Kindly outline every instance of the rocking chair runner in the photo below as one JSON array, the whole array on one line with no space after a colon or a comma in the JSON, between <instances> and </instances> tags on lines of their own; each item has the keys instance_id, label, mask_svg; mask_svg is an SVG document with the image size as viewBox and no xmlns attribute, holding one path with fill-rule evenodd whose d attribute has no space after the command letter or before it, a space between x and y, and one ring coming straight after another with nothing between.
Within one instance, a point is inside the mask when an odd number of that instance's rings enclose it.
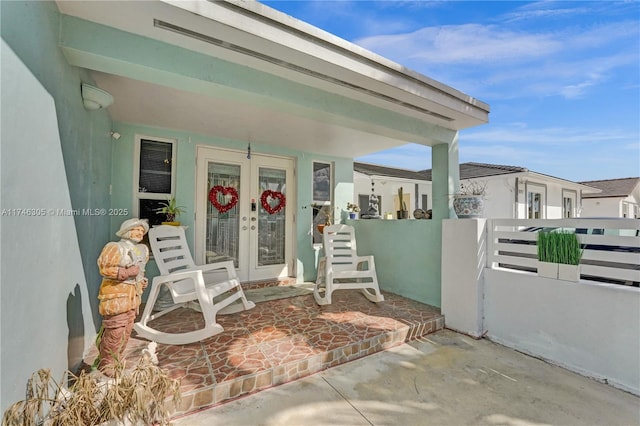
<instances>
[{"instance_id":1,"label":"rocking chair runner","mask_svg":"<svg viewBox=\"0 0 640 426\"><path fill-rule=\"evenodd\" d=\"M135 331L142 337L164 344L184 344L193 343L210 337L223 331L223 327L216 322L216 314L221 313L232 313L253 308L256 304L247 300L241 287L232 261L227 261L198 266L194 263L186 242L184 229L180 227L164 225L152 228L149 232L149 241L159 270L161 275L154 278L146 305L139 322L134 324ZM182 306L190 307L202 312L205 323L204 328L182 333L168 333L157 330L148 325L149 322ZM153 309L162 285L166 285L175 304L154 314ZM242 302L229 306L238 300Z\"/></svg>"},{"instance_id":2,"label":"rocking chair runner","mask_svg":"<svg viewBox=\"0 0 640 426\"><path fill-rule=\"evenodd\" d=\"M333 291L341 289L360 289L366 298L373 302L383 302L384 298L379 289L375 266L374 257L370 255L366 256L357 256L355 233L353 226L339 224L325 227L323 231L323 241L325 257L320 260L318 279L314 291L314 298L319 305L331 304L331 298Z\"/></svg>"}]
</instances>

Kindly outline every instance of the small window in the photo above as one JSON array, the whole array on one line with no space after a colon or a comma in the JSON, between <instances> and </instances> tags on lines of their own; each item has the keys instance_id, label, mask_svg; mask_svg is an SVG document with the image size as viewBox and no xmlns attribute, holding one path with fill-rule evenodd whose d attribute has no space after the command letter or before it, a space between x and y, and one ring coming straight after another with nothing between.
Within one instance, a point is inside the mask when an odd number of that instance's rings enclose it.
<instances>
[{"instance_id":1,"label":"small window","mask_svg":"<svg viewBox=\"0 0 640 426\"><path fill-rule=\"evenodd\" d=\"M322 235L318 229L318 225L322 225L327 222L327 217L331 215L333 203L332 195L332 186L333 176L331 163L319 162L313 161L312 189L313 197L312 219L313 227L313 244L322 244ZM332 217L330 221L335 222L335 218Z\"/></svg>"},{"instance_id":2,"label":"small window","mask_svg":"<svg viewBox=\"0 0 640 426\"><path fill-rule=\"evenodd\" d=\"M577 192L572 190L562 190L562 210L563 218L571 218L576 216Z\"/></svg>"},{"instance_id":3,"label":"small window","mask_svg":"<svg viewBox=\"0 0 640 426\"><path fill-rule=\"evenodd\" d=\"M425 211L425 213L428 209L428 195L424 194L422 194L421 197L421 209Z\"/></svg>"},{"instance_id":4,"label":"small window","mask_svg":"<svg viewBox=\"0 0 640 426\"><path fill-rule=\"evenodd\" d=\"M526 187L527 199L527 219L541 219L545 218L545 211L546 205L545 194L546 190L545 186L527 183Z\"/></svg>"},{"instance_id":5,"label":"small window","mask_svg":"<svg viewBox=\"0 0 640 426\"><path fill-rule=\"evenodd\" d=\"M136 137L136 150L137 156L136 161L134 189L135 198L134 210L138 217L149 220L150 225L160 224L164 219L162 215L157 214L156 210L161 207L161 203L165 202L175 195L175 187L176 141L158 138Z\"/></svg>"},{"instance_id":6,"label":"small window","mask_svg":"<svg viewBox=\"0 0 640 426\"><path fill-rule=\"evenodd\" d=\"M332 175L331 163L313 162L313 205L319 204L322 205L327 204L331 204L332 199L331 197L332 193L331 189Z\"/></svg>"}]
</instances>

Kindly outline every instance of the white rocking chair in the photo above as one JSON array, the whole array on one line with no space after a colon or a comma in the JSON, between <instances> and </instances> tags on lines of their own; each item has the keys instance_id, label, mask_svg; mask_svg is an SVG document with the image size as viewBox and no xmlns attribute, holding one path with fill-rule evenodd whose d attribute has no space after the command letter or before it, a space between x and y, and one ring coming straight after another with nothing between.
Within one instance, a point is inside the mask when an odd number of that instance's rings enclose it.
<instances>
[{"instance_id":1,"label":"white rocking chair","mask_svg":"<svg viewBox=\"0 0 640 426\"><path fill-rule=\"evenodd\" d=\"M332 294L335 290L346 289L360 289L367 299L376 303L384 301L384 297L380 292L375 268L374 257L370 255L366 256L357 256L354 227L342 224L325 226L323 233L323 241L325 257L320 260L318 278L314 290L314 298L319 305L331 304Z\"/></svg>"},{"instance_id":2,"label":"white rocking chair","mask_svg":"<svg viewBox=\"0 0 640 426\"><path fill-rule=\"evenodd\" d=\"M166 344L187 344L197 342L222 332L224 328L215 320L218 313L232 313L253 308L256 304L247 300L241 287L232 261L227 261L204 265L196 266L186 243L184 228L165 225L152 228L149 232L149 240L160 274L153 279L149 296L140 321L134 324L134 329L140 336L153 341ZM149 326L149 322L183 306L189 307L202 312L205 323L204 328L182 333L168 333L157 330ZM153 309L156 302L162 285L166 285L175 304L154 314ZM227 298L217 297L228 292ZM240 303L229 306L240 299ZM214 298L222 300L214 302Z\"/></svg>"}]
</instances>

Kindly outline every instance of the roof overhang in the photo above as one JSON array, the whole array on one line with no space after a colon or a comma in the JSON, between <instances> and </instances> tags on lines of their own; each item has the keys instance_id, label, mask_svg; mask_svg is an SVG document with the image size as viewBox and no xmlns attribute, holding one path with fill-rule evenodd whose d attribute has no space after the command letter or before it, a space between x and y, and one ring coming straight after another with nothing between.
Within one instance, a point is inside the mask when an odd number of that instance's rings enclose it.
<instances>
[{"instance_id":1,"label":"roof overhang","mask_svg":"<svg viewBox=\"0 0 640 426\"><path fill-rule=\"evenodd\" d=\"M548 175L535 172L527 171L529 172L520 173L516 175L525 177L525 179L530 178L534 179L534 182L547 181L553 182L562 185L566 189L581 191L582 194L593 194L601 192L600 189L589 186L579 183L555 177Z\"/></svg>"},{"instance_id":2,"label":"roof overhang","mask_svg":"<svg viewBox=\"0 0 640 426\"><path fill-rule=\"evenodd\" d=\"M110 108L111 117L117 121L172 128L214 136L273 144L307 151L352 157L359 156L411 142L429 145L451 142L456 131L486 123L489 111L488 105L434 80L412 71L312 26L256 2L204 1L57 1L60 11L69 18L62 19L61 46L68 61L73 65L92 70L97 85L112 94L116 100Z\"/></svg>"}]
</instances>

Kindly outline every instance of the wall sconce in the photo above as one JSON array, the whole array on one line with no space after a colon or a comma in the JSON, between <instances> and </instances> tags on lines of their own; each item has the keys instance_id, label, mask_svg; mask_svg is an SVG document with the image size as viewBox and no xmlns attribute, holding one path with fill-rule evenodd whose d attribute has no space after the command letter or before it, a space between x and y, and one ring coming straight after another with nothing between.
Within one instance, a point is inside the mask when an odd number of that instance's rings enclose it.
<instances>
[{"instance_id":1,"label":"wall sconce","mask_svg":"<svg viewBox=\"0 0 640 426\"><path fill-rule=\"evenodd\" d=\"M114 100L112 95L105 91L93 86L83 83L81 86L81 92L85 109L90 110L96 110L110 106Z\"/></svg>"},{"instance_id":2,"label":"wall sconce","mask_svg":"<svg viewBox=\"0 0 640 426\"><path fill-rule=\"evenodd\" d=\"M114 140L119 140L121 136L122 135L117 132L113 131L112 130L110 134L111 136Z\"/></svg>"}]
</instances>

